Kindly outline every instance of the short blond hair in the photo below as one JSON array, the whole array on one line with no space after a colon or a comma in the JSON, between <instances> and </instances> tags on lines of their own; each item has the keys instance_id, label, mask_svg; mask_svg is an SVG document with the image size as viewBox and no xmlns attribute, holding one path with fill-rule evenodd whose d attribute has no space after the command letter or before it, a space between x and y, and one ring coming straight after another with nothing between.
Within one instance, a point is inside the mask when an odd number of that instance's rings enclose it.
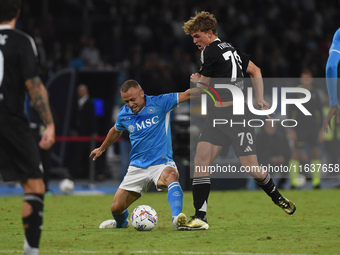
<instances>
[{"instance_id":1,"label":"short blond hair","mask_svg":"<svg viewBox=\"0 0 340 255\"><path fill-rule=\"evenodd\" d=\"M121 87L121 92L125 93L126 92L131 88L142 89L140 85L137 81L131 79L126 81L125 81Z\"/></svg>"},{"instance_id":2,"label":"short blond hair","mask_svg":"<svg viewBox=\"0 0 340 255\"><path fill-rule=\"evenodd\" d=\"M210 13L205 11L200 11L202 12L196 12L194 17L192 17L186 22L184 24L183 28L185 33L190 35L194 33L199 31L203 32L207 32L212 29L213 34L217 36L217 28L218 24L216 19L214 15Z\"/></svg>"}]
</instances>

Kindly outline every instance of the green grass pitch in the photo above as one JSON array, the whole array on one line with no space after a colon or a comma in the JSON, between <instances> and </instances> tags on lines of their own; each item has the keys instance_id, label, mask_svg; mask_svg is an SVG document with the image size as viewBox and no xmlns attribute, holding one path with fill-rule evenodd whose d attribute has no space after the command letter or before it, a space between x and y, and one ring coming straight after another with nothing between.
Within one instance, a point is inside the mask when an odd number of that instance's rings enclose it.
<instances>
[{"instance_id":1,"label":"green grass pitch","mask_svg":"<svg viewBox=\"0 0 340 255\"><path fill-rule=\"evenodd\" d=\"M155 193L147 193L139 200L129 207L130 213L137 205L144 204L152 206L158 213L159 220L155 229L150 232L139 232L131 227L127 229L99 229L99 224L103 221L111 218L110 207L114 195L90 196L53 196L45 198L45 211L44 226L40 249L40 255L67 254L238 254L340 254L340 189L333 190L283 191L284 195L296 203L297 211L293 216L289 216L271 202L270 198L263 191L231 191L211 192L209 199L208 212L208 219L210 226L209 231L176 232L171 229L171 215L165 192ZM0 254L22 254L23 238L23 233L20 214L22 197L0 197ZM184 211L188 217L193 214L192 197L191 192L184 192Z\"/></svg>"}]
</instances>

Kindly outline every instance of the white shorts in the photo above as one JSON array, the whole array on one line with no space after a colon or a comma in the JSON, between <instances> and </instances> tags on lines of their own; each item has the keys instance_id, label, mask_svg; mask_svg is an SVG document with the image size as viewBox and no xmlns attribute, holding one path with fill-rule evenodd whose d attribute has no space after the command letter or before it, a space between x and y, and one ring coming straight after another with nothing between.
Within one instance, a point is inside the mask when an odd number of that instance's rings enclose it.
<instances>
[{"instance_id":1,"label":"white shorts","mask_svg":"<svg viewBox=\"0 0 340 255\"><path fill-rule=\"evenodd\" d=\"M174 167L178 173L177 168L174 162L169 162L165 164L154 165L147 168L140 168L133 166L129 166L127 173L119 187L121 189L129 191L133 191L141 194L142 195L147 191L153 182L159 191L163 190L157 187L157 183L164 169L169 166Z\"/></svg>"}]
</instances>

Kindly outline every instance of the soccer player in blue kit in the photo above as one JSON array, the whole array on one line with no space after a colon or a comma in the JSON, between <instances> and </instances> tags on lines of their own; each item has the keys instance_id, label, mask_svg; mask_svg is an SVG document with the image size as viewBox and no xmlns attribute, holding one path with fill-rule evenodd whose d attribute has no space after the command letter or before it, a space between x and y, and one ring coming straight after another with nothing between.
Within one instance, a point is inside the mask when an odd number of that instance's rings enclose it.
<instances>
[{"instance_id":1,"label":"soccer player in blue kit","mask_svg":"<svg viewBox=\"0 0 340 255\"><path fill-rule=\"evenodd\" d=\"M332 131L333 129L331 126L331 119L335 114L337 123L340 123L340 112L338 104L337 93L337 83L338 73L337 71L340 60L340 28L335 32L331 46L329 50L329 55L328 60L326 66L326 80L329 98L331 107L324 121L323 126L323 131L328 133L328 125Z\"/></svg>"},{"instance_id":2,"label":"soccer player in blue kit","mask_svg":"<svg viewBox=\"0 0 340 255\"><path fill-rule=\"evenodd\" d=\"M118 113L116 123L109 131L104 141L99 148L94 149L90 155L95 160L111 145L115 143L125 129L129 131L132 148L130 154L130 164L127 173L115 194L111 210L114 220L106 220L100 226L100 228L123 228L128 227L130 223L127 219L129 214L128 207L145 193L153 182L159 190L168 190L168 200L172 214L172 222L173 230L177 230L178 226L186 223L187 217L182 213L183 197L183 192L178 181L178 172L172 157L172 143L170 125L170 113L177 105L190 99L190 91L189 89L182 93L176 93L164 94L157 96L146 96L138 82L134 80L128 80L121 86L121 96L125 103Z\"/></svg>"}]
</instances>

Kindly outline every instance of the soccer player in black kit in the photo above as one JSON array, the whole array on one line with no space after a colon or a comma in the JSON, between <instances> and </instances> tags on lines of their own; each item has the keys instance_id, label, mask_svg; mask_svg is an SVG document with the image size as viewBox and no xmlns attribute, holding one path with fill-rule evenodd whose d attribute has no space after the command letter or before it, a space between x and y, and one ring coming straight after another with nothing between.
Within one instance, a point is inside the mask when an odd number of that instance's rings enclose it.
<instances>
[{"instance_id":1,"label":"soccer player in black kit","mask_svg":"<svg viewBox=\"0 0 340 255\"><path fill-rule=\"evenodd\" d=\"M38 145L43 149L49 149L53 144L55 140L55 127L49 104L47 92L38 75L37 50L32 38L28 35L15 29L15 25L19 16L21 0L1 0L0 3L0 172L4 181L10 181L19 180L24 190L23 208L22 215L23 226L25 231L24 252L25 255L34 255L39 254L39 242L41 234L43 215L43 205L45 189L42 177L42 171L39 156L38 147L30 131L27 118L24 112L24 107L25 93L27 92L35 108L40 114L42 119L45 123L46 129Z\"/></svg>"},{"instance_id":2,"label":"soccer player in black kit","mask_svg":"<svg viewBox=\"0 0 340 255\"><path fill-rule=\"evenodd\" d=\"M255 169L248 172L256 181L261 188L271 197L273 202L280 207L288 214L292 215L296 209L295 204L282 196L277 189L269 174L261 169L258 164L254 139L254 131L252 127L240 125L231 126L227 125L217 125L213 128L213 119L231 119L239 123L244 121L248 123L249 118L246 111L244 115L233 115L232 111L233 99L232 94L226 89L216 89L221 99L222 104L216 103L208 112L207 120L199 139L195 159L195 166L199 166L203 169L208 169L208 167L223 149L227 149L232 145L243 166L249 169ZM198 87L206 88L204 84L209 84L210 78L222 78L230 84L237 86L243 90L242 80L244 72L248 73L252 79L257 106L262 110L269 110L269 105L263 98L263 84L262 75L260 69L250 60L248 56L232 46L231 44L221 41L217 35L217 21L213 14L203 11L198 13L188 21L184 23L183 28L185 32L193 37L193 42L201 52L201 59L202 65L198 73L191 75L191 82L196 83ZM209 171L205 172L195 172L193 178L193 197L195 210L195 214L188 223L179 227L182 230L205 230L209 228L206 216L208 198L210 191L210 182ZM244 110L249 110L246 106Z\"/></svg>"}]
</instances>

